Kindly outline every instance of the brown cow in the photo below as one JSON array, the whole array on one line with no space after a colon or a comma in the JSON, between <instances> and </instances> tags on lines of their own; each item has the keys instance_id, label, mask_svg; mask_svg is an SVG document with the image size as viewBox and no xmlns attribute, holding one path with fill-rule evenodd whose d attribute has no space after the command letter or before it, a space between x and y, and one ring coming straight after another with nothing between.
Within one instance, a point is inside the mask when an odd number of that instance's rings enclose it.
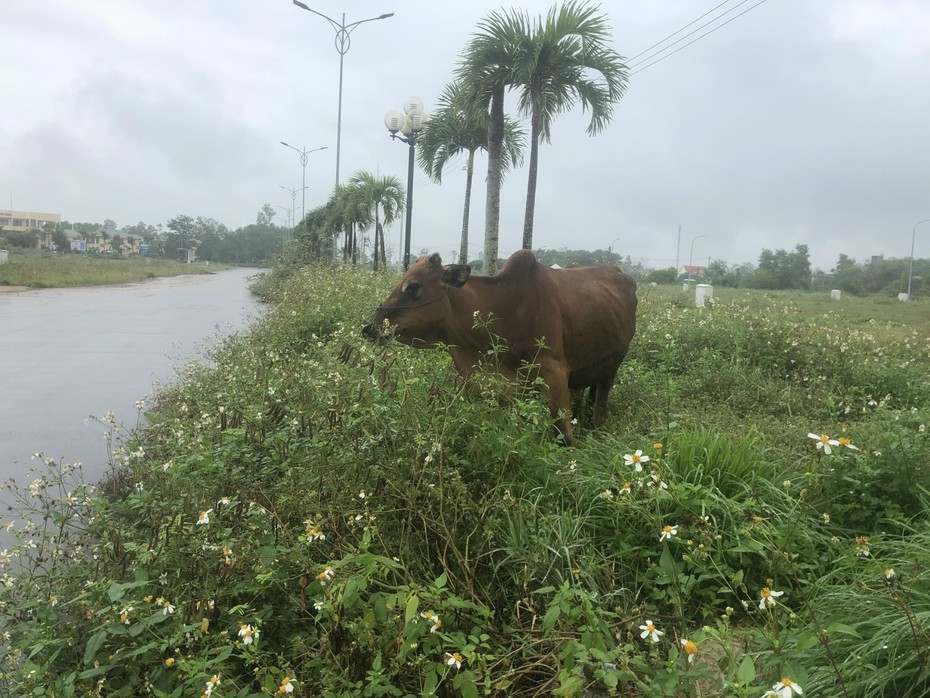
<instances>
[{"instance_id":1,"label":"brown cow","mask_svg":"<svg viewBox=\"0 0 930 698\"><path fill-rule=\"evenodd\" d=\"M439 254L419 258L361 331L370 341L383 341L392 336L411 347L426 348L447 345L459 374L466 379L486 361L493 342L492 333L505 341L505 352L497 356L500 370L513 378L533 379L537 374L527 375L526 366L537 366L554 420L569 446L573 441L569 391L590 388L594 400L593 423L597 427L605 422L608 394L635 332L636 285L633 279L615 267L604 265L557 270L541 265L530 251L522 250L513 254L494 277L471 277L469 265L443 265Z\"/></svg>"}]
</instances>

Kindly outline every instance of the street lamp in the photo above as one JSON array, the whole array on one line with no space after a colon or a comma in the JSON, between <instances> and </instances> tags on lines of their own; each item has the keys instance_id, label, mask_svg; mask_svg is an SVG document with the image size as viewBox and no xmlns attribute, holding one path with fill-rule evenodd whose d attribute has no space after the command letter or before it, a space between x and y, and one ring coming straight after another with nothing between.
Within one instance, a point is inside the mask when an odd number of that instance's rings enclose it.
<instances>
[{"instance_id":1,"label":"street lamp","mask_svg":"<svg viewBox=\"0 0 930 698\"><path fill-rule=\"evenodd\" d=\"M693 256L694 242L699 239L707 236L704 234L693 237L691 243L689 262L689 276L691 272L691 267L693 267Z\"/></svg>"},{"instance_id":2,"label":"street lamp","mask_svg":"<svg viewBox=\"0 0 930 698\"><path fill-rule=\"evenodd\" d=\"M294 212L296 209L296 193L299 191L305 190L308 188L305 186L301 189L296 188L292 189L283 185L277 185L281 188L291 193L292 204L289 210L290 216L290 221L289 226L292 228L296 227L294 220Z\"/></svg>"},{"instance_id":3,"label":"street lamp","mask_svg":"<svg viewBox=\"0 0 930 698\"><path fill-rule=\"evenodd\" d=\"M930 222L930 219L926 219L915 224L912 234L912 242L908 278L908 284L907 289L908 299L910 299L912 275L914 255L914 249L916 233L916 230L919 225L925 223Z\"/></svg>"},{"instance_id":4,"label":"street lamp","mask_svg":"<svg viewBox=\"0 0 930 698\"><path fill-rule=\"evenodd\" d=\"M390 137L409 145L407 193L406 202L406 214L403 265L404 270L408 270L410 258L411 232L413 201L413 182L415 155L415 147L418 134L426 123L428 116L423 110L423 102L417 97L411 97L406 100L403 113L396 110L389 111L385 116L384 123L390 133Z\"/></svg>"},{"instance_id":5,"label":"street lamp","mask_svg":"<svg viewBox=\"0 0 930 698\"><path fill-rule=\"evenodd\" d=\"M394 13L388 13L354 22L346 25L345 20L345 13L343 13L341 23L297 0L293 0L293 4L303 9L326 19L335 31L335 48L340 55L339 72L339 83L337 117L337 143L335 181L335 187L339 187L339 179L341 144L341 126L343 79L343 67L344 57L351 45L351 32L359 25L367 22L381 20L392 17Z\"/></svg>"},{"instance_id":6,"label":"street lamp","mask_svg":"<svg viewBox=\"0 0 930 698\"><path fill-rule=\"evenodd\" d=\"M281 144L296 151L301 157L301 163L303 171L302 188L303 192L302 199L302 220L305 215L305 190L307 189L306 182L306 167L308 160L308 156L310 153L326 149L328 148L325 146L309 150L304 147L299 149L283 141L280 141Z\"/></svg>"},{"instance_id":7,"label":"street lamp","mask_svg":"<svg viewBox=\"0 0 930 698\"><path fill-rule=\"evenodd\" d=\"M612 263L611 258L612 252L612 248L615 243L621 239L621 237L616 237L611 243L608 247L607 252L608 252L607 257L607 263L610 264Z\"/></svg>"}]
</instances>

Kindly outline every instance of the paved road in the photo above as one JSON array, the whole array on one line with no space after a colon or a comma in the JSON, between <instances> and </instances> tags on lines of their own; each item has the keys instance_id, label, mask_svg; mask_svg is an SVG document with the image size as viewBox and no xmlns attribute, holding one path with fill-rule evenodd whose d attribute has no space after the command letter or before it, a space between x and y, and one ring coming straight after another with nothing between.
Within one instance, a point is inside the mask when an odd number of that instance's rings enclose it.
<instances>
[{"instance_id":1,"label":"paved road","mask_svg":"<svg viewBox=\"0 0 930 698\"><path fill-rule=\"evenodd\" d=\"M209 342L246 326L259 312L259 307L246 288L248 278L258 272L254 269L236 269L213 274L155 279L139 283L94 288L41 290L0 294L0 483L13 476L22 486L34 451L68 462L82 461L87 482L97 479L106 471L107 447L102 437L105 428L87 417L102 416L111 409L123 423L136 424L135 402L151 393L154 381L170 382L177 366L200 357Z\"/></svg>"}]
</instances>

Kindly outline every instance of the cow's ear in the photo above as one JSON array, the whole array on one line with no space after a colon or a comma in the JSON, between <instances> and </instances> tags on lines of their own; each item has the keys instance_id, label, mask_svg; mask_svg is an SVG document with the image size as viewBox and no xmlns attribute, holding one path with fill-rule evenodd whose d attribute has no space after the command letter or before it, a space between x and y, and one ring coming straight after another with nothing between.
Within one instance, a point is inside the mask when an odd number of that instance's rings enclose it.
<instances>
[{"instance_id":1,"label":"cow's ear","mask_svg":"<svg viewBox=\"0 0 930 698\"><path fill-rule=\"evenodd\" d=\"M429 257L428 262L433 266L442 266L442 261L441 257L439 253L434 253Z\"/></svg>"},{"instance_id":2,"label":"cow's ear","mask_svg":"<svg viewBox=\"0 0 930 698\"><path fill-rule=\"evenodd\" d=\"M442 283L449 286L457 287L462 287L467 281L471 272L471 268L467 265L454 264L446 267L443 272L442 277Z\"/></svg>"}]
</instances>

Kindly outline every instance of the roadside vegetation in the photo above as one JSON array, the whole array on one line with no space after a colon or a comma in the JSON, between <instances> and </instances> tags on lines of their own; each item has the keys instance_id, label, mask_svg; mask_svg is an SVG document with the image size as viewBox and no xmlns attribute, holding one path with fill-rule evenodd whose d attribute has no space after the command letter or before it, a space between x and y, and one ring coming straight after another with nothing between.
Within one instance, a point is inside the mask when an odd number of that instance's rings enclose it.
<instances>
[{"instance_id":1,"label":"roadside vegetation","mask_svg":"<svg viewBox=\"0 0 930 698\"><path fill-rule=\"evenodd\" d=\"M125 258L88 255L12 251L8 263L0 265L0 286L24 286L32 288L52 288L86 286L137 281L164 276L209 273L229 268L229 266L200 262L185 264L171 259L139 257Z\"/></svg>"},{"instance_id":2,"label":"roadside vegetation","mask_svg":"<svg viewBox=\"0 0 930 698\"><path fill-rule=\"evenodd\" d=\"M99 424L113 444L112 474L100 486L82 482L79 465L36 456L36 473L13 489L17 511L6 523L16 543L0 553L0 640L5 646L0 695L213 696L790 696L907 697L930 693L930 531L927 484L930 480L930 315L921 301L902 304L810 294L732 290L700 310L680 286L640 285L639 330L612 394L608 427L595 433L580 426L575 449L557 446L545 404L532 392L503 407L490 395L470 396L456 382L446 353L367 345L358 328L398 278L357 268L281 266L255 283L269 310L247 334L229 338L211 353L209 365L187 365L141 409L149 423L127 431L135 415L103 415Z\"/></svg>"}]
</instances>

